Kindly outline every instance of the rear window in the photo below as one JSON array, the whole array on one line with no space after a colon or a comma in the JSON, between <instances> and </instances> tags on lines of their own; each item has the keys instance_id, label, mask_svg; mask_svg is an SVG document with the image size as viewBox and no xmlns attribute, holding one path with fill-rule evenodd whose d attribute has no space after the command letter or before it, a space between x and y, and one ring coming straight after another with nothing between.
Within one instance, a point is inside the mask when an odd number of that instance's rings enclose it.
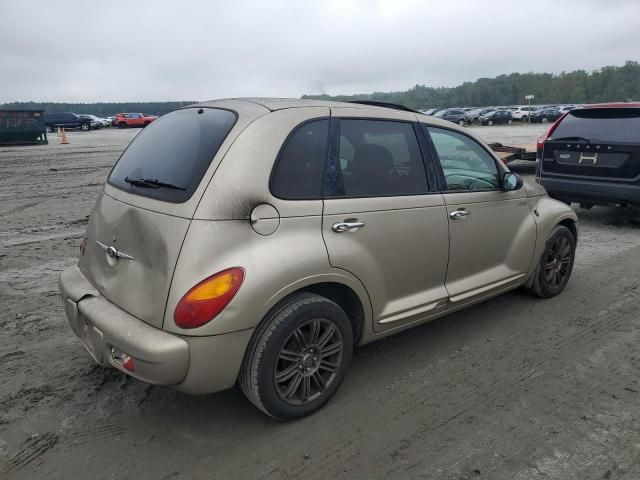
<instances>
[{"instance_id":1,"label":"rear window","mask_svg":"<svg viewBox=\"0 0 640 480\"><path fill-rule=\"evenodd\" d=\"M640 143L640 109L632 108L596 108L592 109L583 109L571 110L561 122L553 133L553 138L558 139L568 137L582 137L591 141L623 143Z\"/></svg>"},{"instance_id":2,"label":"rear window","mask_svg":"<svg viewBox=\"0 0 640 480\"><path fill-rule=\"evenodd\" d=\"M226 110L210 108L188 108L175 111L159 118L148 126L138 135L121 156L111 173L108 182L119 189L135 194L173 203L180 203L189 199L197 188L213 158L235 123L237 117L235 113Z\"/></svg>"}]
</instances>

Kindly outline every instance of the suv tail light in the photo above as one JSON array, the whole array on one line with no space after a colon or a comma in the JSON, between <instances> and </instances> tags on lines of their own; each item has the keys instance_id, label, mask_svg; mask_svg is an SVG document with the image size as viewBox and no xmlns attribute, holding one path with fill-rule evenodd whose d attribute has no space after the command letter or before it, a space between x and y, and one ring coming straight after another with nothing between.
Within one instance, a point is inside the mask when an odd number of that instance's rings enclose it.
<instances>
[{"instance_id":1,"label":"suv tail light","mask_svg":"<svg viewBox=\"0 0 640 480\"><path fill-rule=\"evenodd\" d=\"M236 294L243 282L245 273L243 268L235 267L220 272L202 281L190 289L179 301L174 312L174 321L177 326L184 329L190 329L199 327L209 322L223 310Z\"/></svg>"},{"instance_id":2,"label":"suv tail light","mask_svg":"<svg viewBox=\"0 0 640 480\"><path fill-rule=\"evenodd\" d=\"M550 127L544 134L539 137L537 141L536 156L536 160L542 161L542 155L545 141L550 137L559 124L567 114L568 112L563 113Z\"/></svg>"}]
</instances>

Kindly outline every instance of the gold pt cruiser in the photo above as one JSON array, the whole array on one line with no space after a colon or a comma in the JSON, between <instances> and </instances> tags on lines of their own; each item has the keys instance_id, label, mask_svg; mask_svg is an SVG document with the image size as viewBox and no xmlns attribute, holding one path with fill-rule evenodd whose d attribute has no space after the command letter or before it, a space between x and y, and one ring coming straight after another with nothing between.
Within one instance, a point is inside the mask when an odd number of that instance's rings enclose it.
<instances>
[{"instance_id":1,"label":"gold pt cruiser","mask_svg":"<svg viewBox=\"0 0 640 480\"><path fill-rule=\"evenodd\" d=\"M111 172L91 214L78 265L63 271L59 284L70 325L95 361L149 383L171 386L183 392L202 394L239 386L251 402L273 418L284 419L302 417L320 408L336 392L346 373L354 348L522 286L540 297L553 297L563 290L571 274L577 238L577 216L563 203L550 199L541 185L527 185L500 162L485 143L459 126L402 108L381 105L299 100L250 98L212 101L177 110L154 121L131 142Z\"/></svg>"}]
</instances>

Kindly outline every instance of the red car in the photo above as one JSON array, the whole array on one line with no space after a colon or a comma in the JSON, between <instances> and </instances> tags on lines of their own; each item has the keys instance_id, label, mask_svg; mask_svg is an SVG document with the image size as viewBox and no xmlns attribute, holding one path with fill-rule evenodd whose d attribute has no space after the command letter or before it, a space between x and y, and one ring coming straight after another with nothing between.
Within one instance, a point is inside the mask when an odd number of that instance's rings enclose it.
<instances>
[{"instance_id":1,"label":"red car","mask_svg":"<svg viewBox=\"0 0 640 480\"><path fill-rule=\"evenodd\" d=\"M136 127L144 127L152 122L158 118L153 115L149 115L141 113L120 113L115 115L115 119L113 125L119 128Z\"/></svg>"}]
</instances>

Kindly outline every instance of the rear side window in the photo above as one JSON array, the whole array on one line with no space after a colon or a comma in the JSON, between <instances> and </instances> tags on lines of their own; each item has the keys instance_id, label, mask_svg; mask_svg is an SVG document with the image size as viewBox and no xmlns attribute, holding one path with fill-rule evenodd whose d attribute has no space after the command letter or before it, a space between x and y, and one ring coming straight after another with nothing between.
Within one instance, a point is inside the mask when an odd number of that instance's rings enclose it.
<instances>
[{"instance_id":1,"label":"rear side window","mask_svg":"<svg viewBox=\"0 0 640 480\"><path fill-rule=\"evenodd\" d=\"M278 157L270 184L270 188L273 195L279 198L291 200L318 199L322 198L322 184L325 161L327 156L329 123L328 119L309 121L297 127L286 141Z\"/></svg>"},{"instance_id":2,"label":"rear side window","mask_svg":"<svg viewBox=\"0 0 640 480\"><path fill-rule=\"evenodd\" d=\"M122 155L111 173L108 182L119 189L135 194L173 203L180 203L189 199L196 189L215 155L236 121L236 114L226 110L211 108L188 108L175 111L159 118L143 130L133 141Z\"/></svg>"},{"instance_id":3,"label":"rear side window","mask_svg":"<svg viewBox=\"0 0 640 480\"><path fill-rule=\"evenodd\" d=\"M601 142L640 143L640 109L632 108L595 108L580 110L571 110L553 132L552 138L557 139L577 137L584 138L590 141Z\"/></svg>"},{"instance_id":4,"label":"rear side window","mask_svg":"<svg viewBox=\"0 0 640 480\"><path fill-rule=\"evenodd\" d=\"M360 120L340 119L339 164L328 169L325 183L327 196L340 197L365 197L415 195L427 193L428 187L424 165L418 141L411 123L377 120Z\"/></svg>"}]
</instances>

